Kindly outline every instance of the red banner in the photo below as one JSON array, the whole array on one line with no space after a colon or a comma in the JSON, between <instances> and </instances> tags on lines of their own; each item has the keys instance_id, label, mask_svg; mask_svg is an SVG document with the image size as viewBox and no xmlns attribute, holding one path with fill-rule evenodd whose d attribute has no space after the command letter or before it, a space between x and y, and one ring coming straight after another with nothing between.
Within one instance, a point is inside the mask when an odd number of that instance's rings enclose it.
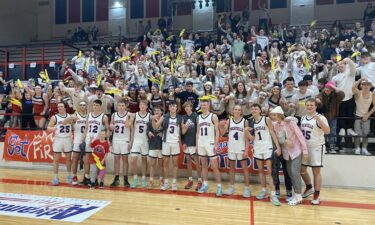
<instances>
[{"instance_id":1,"label":"red banner","mask_svg":"<svg viewBox=\"0 0 375 225\"><path fill-rule=\"evenodd\" d=\"M45 131L30 131L16 130L8 129L6 135L4 143L4 152L3 156L4 160L11 161L36 162L53 163L53 150L52 146L53 142L53 133L48 133ZM65 160L65 156L66 155L62 154L59 162L64 164Z\"/></svg>"},{"instance_id":2,"label":"red banner","mask_svg":"<svg viewBox=\"0 0 375 225\"><path fill-rule=\"evenodd\" d=\"M8 129L6 135L4 143L4 151L3 158L8 161L36 162L51 163L53 162L53 133L48 133L45 131L28 131ZM220 138L219 143L219 164L221 172L229 172L229 162L228 153L227 138ZM248 158L246 159L247 167L250 173L255 174L257 173L258 169L255 162L250 145ZM179 163L179 169L187 169L187 162L184 154L180 154ZM240 162L237 162L236 167L236 173L242 173ZM65 161L65 155L63 153L59 161L62 165ZM195 167L193 161L193 169Z\"/></svg>"}]
</instances>

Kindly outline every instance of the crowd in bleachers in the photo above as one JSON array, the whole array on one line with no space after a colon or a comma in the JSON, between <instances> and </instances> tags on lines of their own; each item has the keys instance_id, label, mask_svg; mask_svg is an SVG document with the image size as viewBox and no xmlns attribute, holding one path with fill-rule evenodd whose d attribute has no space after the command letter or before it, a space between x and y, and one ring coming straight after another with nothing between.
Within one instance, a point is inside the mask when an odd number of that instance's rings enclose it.
<instances>
[{"instance_id":1,"label":"crowd in bleachers","mask_svg":"<svg viewBox=\"0 0 375 225\"><path fill-rule=\"evenodd\" d=\"M220 16L217 22L217 33L198 33L183 31L177 34L167 30L165 24L159 29L152 29L151 24L147 24L147 33L139 37L139 41L134 47L127 42L79 51L75 57L64 62L61 71L64 86L46 82L42 79L34 86L30 84L20 88L16 82L10 83L0 80L6 88L2 88L1 99L5 94L20 100L31 99L34 108L14 106L8 108L8 112L38 114L37 123L29 123L30 128L44 128L46 120L56 112L56 102L62 101L66 103L70 112L76 111L77 97L89 100L89 106L95 98L106 99L103 112L110 114L119 99L124 98L129 101L130 111L137 112L137 101L144 99L148 101L150 110L157 104L161 104L163 112L168 112L168 102L172 99L177 100L180 113L184 113L180 106L188 100L194 102L194 110L199 110L199 97L205 95L214 95L212 110L222 120L232 115L233 104L241 104L245 118L251 118L250 106L254 103L261 103L264 115L277 106L281 106L287 116L301 117L305 115L304 102L310 98L318 98L321 103L318 110L330 120L331 136L327 138L330 153L334 153L339 149L346 151L351 147L351 136L362 136L364 141L371 130L363 133L362 126L370 126L372 101L363 98L363 86L355 82L361 78L364 86L369 84L372 91L375 80L375 70L373 61L374 35L372 30L373 26L365 28L363 23L359 21L353 25L343 25L337 20L330 29L317 30L313 21L311 26L293 27L283 24L273 25L268 21L257 28L248 23L248 14L245 12L240 15ZM77 29L71 40L84 40L88 35ZM365 145L361 150L356 144L355 153L370 154ZM358 84L359 98L355 92L354 84ZM335 138L335 134L346 137L344 144L339 136ZM90 31L96 38L97 28Z\"/></svg>"}]
</instances>

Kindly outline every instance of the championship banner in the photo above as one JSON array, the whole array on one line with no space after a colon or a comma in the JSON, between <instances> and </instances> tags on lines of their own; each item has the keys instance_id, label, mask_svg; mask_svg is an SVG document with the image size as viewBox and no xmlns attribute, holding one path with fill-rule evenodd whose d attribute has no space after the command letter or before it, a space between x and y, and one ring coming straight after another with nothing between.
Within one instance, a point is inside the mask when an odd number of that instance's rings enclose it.
<instances>
[{"instance_id":1,"label":"championship banner","mask_svg":"<svg viewBox=\"0 0 375 225\"><path fill-rule=\"evenodd\" d=\"M111 201L93 200L70 198L47 196L29 195L25 194L3 193L0 192L0 215L22 217L37 219L44 219L58 221L81 223L85 220L111 203Z\"/></svg>"},{"instance_id":2,"label":"championship banner","mask_svg":"<svg viewBox=\"0 0 375 225\"><path fill-rule=\"evenodd\" d=\"M219 168L221 172L229 172L229 168L228 147L228 138L226 137L221 137L219 140L218 148L219 154L218 158L219 162ZM252 149L252 145L250 145L250 150L249 148L248 156L246 160L246 164L250 174L257 174L258 172L258 168L256 164L255 160L253 157ZM180 154L179 163L179 169L187 169L187 160L185 154ZM236 162L235 172L238 173L242 173L243 171L241 165L239 161ZM193 162L193 168L195 171L195 162Z\"/></svg>"},{"instance_id":3,"label":"championship banner","mask_svg":"<svg viewBox=\"0 0 375 225\"><path fill-rule=\"evenodd\" d=\"M45 131L32 131L18 130L8 129L5 137L4 144L4 151L3 156L4 160L11 161L33 162L52 163L53 161L53 133L48 133ZM65 154L62 153L60 158L59 163L65 163Z\"/></svg>"}]
</instances>

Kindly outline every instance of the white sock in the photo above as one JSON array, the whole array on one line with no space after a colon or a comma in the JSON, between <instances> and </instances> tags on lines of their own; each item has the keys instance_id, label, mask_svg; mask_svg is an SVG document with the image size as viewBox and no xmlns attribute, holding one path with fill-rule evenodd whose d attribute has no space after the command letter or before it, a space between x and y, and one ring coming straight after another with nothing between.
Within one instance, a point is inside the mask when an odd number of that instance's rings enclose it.
<instances>
[{"instance_id":1,"label":"white sock","mask_svg":"<svg viewBox=\"0 0 375 225\"><path fill-rule=\"evenodd\" d=\"M138 176L136 175L133 176L134 179L138 179Z\"/></svg>"},{"instance_id":2,"label":"white sock","mask_svg":"<svg viewBox=\"0 0 375 225\"><path fill-rule=\"evenodd\" d=\"M192 181L194 179L191 177L189 177L189 181Z\"/></svg>"},{"instance_id":3,"label":"white sock","mask_svg":"<svg viewBox=\"0 0 375 225\"><path fill-rule=\"evenodd\" d=\"M262 191L267 192L267 189L263 187L262 190Z\"/></svg>"},{"instance_id":4,"label":"white sock","mask_svg":"<svg viewBox=\"0 0 375 225\"><path fill-rule=\"evenodd\" d=\"M150 181L153 182L154 178L152 177L150 177Z\"/></svg>"},{"instance_id":5,"label":"white sock","mask_svg":"<svg viewBox=\"0 0 375 225\"><path fill-rule=\"evenodd\" d=\"M217 187L221 187L222 186L220 182L219 184L218 182Z\"/></svg>"},{"instance_id":6,"label":"white sock","mask_svg":"<svg viewBox=\"0 0 375 225\"><path fill-rule=\"evenodd\" d=\"M176 184L176 179L173 179L172 182L174 184Z\"/></svg>"},{"instance_id":7,"label":"white sock","mask_svg":"<svg viewBox=\"0 0 375 225\"><path fill-rule=\"evenodd\" d=\"M202 178L200 176L198 179L198 182L202 182Z\"/></svg>"},{"instance_id":8,"label":"white sock","mask_svg":"<svg viewBox=\"0 0 375 225\"><path fill-rule=\"evenodd\" d=\"M58 178L58 174L54 174L54 178Z\"/></svg>"},{"instance_id":9,"label":"white sock","mask_svg":"<svg viewBox=\"0 0 375 225\"><path fill-rule=\"evenodd\" d=\"M208 186L208 182L207 181L203 181L203 185Z\"/></svg>"},{"instance_id":10,"label":"white sock","mask_svg":"<svg viewBox=\"0 0 375 225\"><path fill-rule=\"evenodd\" d=\"M146 178L146 176L142 176L142 180L145 180Z\"/></svg>"}]
</instances>

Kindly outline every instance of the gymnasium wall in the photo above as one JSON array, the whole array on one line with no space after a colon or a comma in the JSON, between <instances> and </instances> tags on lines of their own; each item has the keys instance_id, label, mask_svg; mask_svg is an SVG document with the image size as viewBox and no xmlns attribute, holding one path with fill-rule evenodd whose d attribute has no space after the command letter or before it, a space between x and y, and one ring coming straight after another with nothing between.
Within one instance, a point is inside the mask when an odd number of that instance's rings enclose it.
<instances>
[{"instance_id":1,"label":"gymnasium wall","mask_svg":"<svg viewBox=\"0 0 375 225\"><path fill-rule=\"evenodd\" d=\"M323 160L324 166L322 170L323 186L331 186L349 188L368 188L375 189L375 179L373 179L373 171L375 171L375 157L373 156L341 155L325 155ZM51 179L53 169L52 164L40 163L29 163L9 161L3 161L3 153L4 145L2 141L0 144L0 167L22 169L31 169L35 170L40 169L51 171ZM113 174L113 155L109 154L107 161L106 171L111 174L108 178ZM187 177L186 171L179 169L179 177ZM251 180L258 183L258 179L256 175L252 175ZM222 176L225 181L228 181L228 175L224 172ZM238 174L236 177L237 180L243 180L242 174ZM65 171L65 166L60 164L60 170ZM214 179L211 173L210 174L210 179ZM140 172L140 159L138 169ZM82 170L78 173L82 175Z\"/></svg>"},{"instance_id":2,"label":"gymnasium wall","mask_svg":"<svg viewBox=\"0 0 375 225\"><path fill-rule=\"evenodd\" d=\"M0 1L0 33L1 31L0 40L0 45L17 42L19 43L24 42L29 42L29 41L37 38L37 15L35 11L36 0L21 0L22 4L19 4L20 1L14 1L7 0L3 1Z\"/></svg>"},{"instance_id":3,"label":"gymnasium wall","mask_svg":"<svg viewBox=\"0 0 375 225\"><path fill-rule=\"evenodd\" d=\"M0 45L23 43L33 40L49 40L55 38L62 38L68 29L74 30L75 27L80 26L85 29L89 26L95 24L99 26L99 34L106 34L108 30L108 19L98 18L98 13L96 10L98 4L104 1L108 1L109 8L116 0L82 0L95 3L94 22L87 22L83 23L83 11L75 9L73 13L74 6L69 11L69 4L80 0L62 0L67 2L66 23L62 24L56 24L55 17L55 5L57 0L0 0L0 29L3 33L0 37ZM345 2L352 2L354 3L338 4L336 3L344 0L314 0L317 2L327 2L331 4L315 5L315 17L322 21L342 20L351 19L361 19L363 15L363 11L367 3L375 0L345 0ZM125 32L129 35L136 34L136 25L141 19L145 25L147 20L151 20L154 29L160 16L168 15L168 11L163 5L166 0L137 0L132 2L143 1L143 12L136 18L132 18L131 6L132 0L126 0L127 14L127 28ZM190 30L193 28L193 20L188 11L181 12L181 7L177 8L177 14L174 18L174 29L179 30L183 28ZM286 0L286 7L270 9L270 13L272 18L273 23L289 23L291 0ZM250 5L251 10L250 15L251 24L257 24L260 11L254 9L256 0L232 0L232 10L240 10L244 8L236 6L237 4ZM268 4L274 7L275 2L280 0L268 0ZM82 2L79 8L82 9ZM216 15L214 19L216 23ZM103 3L98 5L103 6ZM153 10L150 10L150 5Z\"/></svg>"}]
</instances>

